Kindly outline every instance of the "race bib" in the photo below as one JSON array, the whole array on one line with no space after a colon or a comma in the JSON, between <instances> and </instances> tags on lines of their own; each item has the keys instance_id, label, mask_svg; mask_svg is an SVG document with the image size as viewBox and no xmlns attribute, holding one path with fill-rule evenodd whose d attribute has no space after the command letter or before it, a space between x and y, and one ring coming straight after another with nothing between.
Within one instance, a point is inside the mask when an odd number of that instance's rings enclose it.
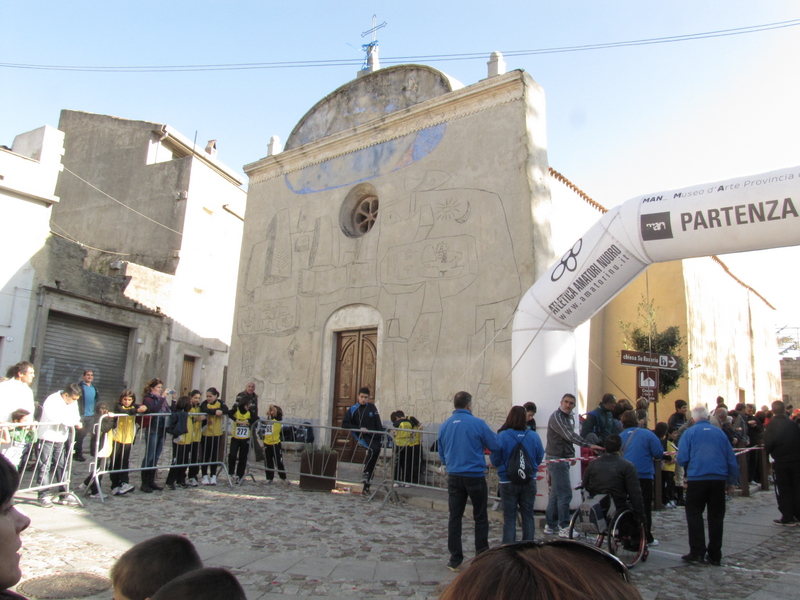
<instances>
[{"instance_id":1,"label":"race bib","mask_svg":"<svg viewBox=\"0 0 800 600\"><path fill-rule=\"evenodd\" d=\"M242 439L243 438L249 438L249 427L246 425L237 424L235 430L234 437Z\"/></svg>"}]
</instances>

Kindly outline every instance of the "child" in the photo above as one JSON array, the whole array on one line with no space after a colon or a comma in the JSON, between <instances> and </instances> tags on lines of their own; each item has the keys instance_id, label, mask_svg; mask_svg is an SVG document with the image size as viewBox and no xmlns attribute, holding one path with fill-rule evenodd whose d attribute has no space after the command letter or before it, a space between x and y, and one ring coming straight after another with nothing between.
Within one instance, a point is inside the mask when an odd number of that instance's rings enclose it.
<instances>
[{"instance_id":1,"label":"child","mask_svg":"<svg viewBox=\"0 0 800 600\"><path fill-rule=\"evenodd\" d=\"M201 395L200 390L193 390L190 394L191 400L191 407L189 411L190 415L197 414L197 417L192 417L189 423L189 428L192 433L192 441L189 458L190 466L188 470L188 485L192 487L197 487L199 483L197 478L201 468L198 464L200 457L200 450L203 428L205 424L206 416L200 412Z\"/></svg>"},{"instance_id":2,"label":"child","mask_svg":"<svg viewBox=\"0 0 800 600\"><path fill-rule=\"evenodd\" d=\"M259 419L254 410L251 410L251 400L245 396L240 399L238 404L234 404L228 414L233 423L229 452L228 469L233 478L233 483L242 483L243 478L246 470L252 424Z\"/></svg>"},{"instance_id":3,"label":"child","mask_svg":"<svg viewBox=\"0 0 800 600\"><path fill-rule=\"evenodd\" d=\"M136 396L133 390L127 389L122 392L114 408L114 413L121 416L116 417L115 427L112 438L113 444L110 479L111 478L111 495L124 495L136 488L129 482L129 461L131 450L136 434L135 414L142 412L147 408L135 405Z\"/></svg>"},{"instance_id":4,"label":"child","mask_svg":"<svg viewBox=\"0 0 800 600\"><path fill-rule=\"evenodd\" d=\"M21 473L26 465L29 453L26 449L30 449L36 440L36 432L30 424L31 420L29 411L21 408L11 412L11 420L18 426L13 428L7 427L2 427L3 445L8 444L8 446L3 448L2 453L17 469Z\"/></svg>"},{"instance_id":5,"label":"child","mask_svg":"<svg viewBox=\"0 0 800 600\"><path fill-rule=\"evenodd\" d=\"M172 534L164 534L138 543L121 555L112 568L110 574L115 600L145 600L153 597L156 591L170 581L188 572L203 568L202 562L193 544L183 536Z\"/></svg>"},{"instance_id":6,"label":"child","mask_svg":"<svg viewBox=\"0 0 800 600\"><path fill-rule=\"evenodd\" d=\"M96 464L99 471L105 470L105 466L107 459L111 454L112 440L109 433L114 425L114 418L101 418L109 413L107 405L103 402L97 402L95 406L92 424L92 446L91 451L97 460L90 465L90 470L89 474L78 489L82 490L89 486L89 497L97 499L101 497L98 487L98 484L102 482L102 474L98 477L96 483L94 475ZM97 436L94 432L99 428L100 430L100 440L99 445L96 449L97 440Z\"/></svg>"},{"instance_id":7,"label":"child","mask_svg":"<svg viewBox=\"0 0 800 600\"><path fill-rule=\"evenodd\" d=\"M173 435L175 452L173 458L172 466L169 470L165 485L171 490L176 490L176 483L181 487L188 487L186 481L186 466L190 461L190 457L193 435L190 425L189 411L191 407L191 396L182 396L177 400L167 432Z\"/></svg>"},{"instance_id":8,"label":"child","mask_svg":"<svg viewBox=\"0 0 800 600\"><path fill-rule=\"evenodd\" d=\"M225 404L219 400L219 393L216 388L211 387L206 391L206 400L200 405L200 412L207 416L207 425L202 434L202 463L208 463L201 466L202 478L201 485L216 485L217 464L207 464L218 462L223 433L223 420L229 411ZM210 479L208 475L210 470Z\"/></svg>"},{"instance_id":9,"label":"child","mask_svg":"<svg viewBox=\"0 0 800 600\"><path fill-rule=\"evenodd\" d=\"M419 430L419 422L413 417L406 418L403 411L399 410L390 415L393 425L396 429L395 436L395 445L397 453L395 465L395 486L411 487L410 483L418 483L419 475L419 440L420 434L413 432Z\"/></svg>"},{"instance_id":10,"label":"child","mask_svg":"<svg viewBox=\"0 0 800 600\"><path fill-rule=\"evenodd\" d=\"M232 600L247 600L244 590L234 575L228 570L221 568L202 568L185 574L172 580L161 588L152 596L152 600L215 600L219 599Z\"/></svg>"},{"instance_id":11,"label":"child","mask_svg":"<svg viewBox=\"0 0 800 600\"><path fill-rule=\"evenodd\" d=\"M665 508L675 508L674 497L674 485L675 467L676 463L675 459L675 455L667 454L668 450L668 433L670 428L666 422L657 422L654 432L659 441L665 453L663 456L662 473L662 486L661 493L662 503Z\"/></svg>"},{"instance_id":12,"label":"child","mask_svg":"<svg viewBox=\"0 0 800 600\"><path fill-rule=\"evenodd\" d=\"M668 430L666 444L666 450L672 458L672 474L671 478L672 494L670 501L673 508L680 506L684 506L683 467L677 464L676 458L678 449L679 427L671 426Z\"/></svg>"},{"instance_id":13,"label":"child","mask_svg":"<svg viewBox=\"0 0 800 600\"><path fill-rule=\"evenodd\" d=\"M281 480L288 485L290 484L286 477L285 469L282 457L281 434L283 412L281 408L275 404L268 407L266 425L264 437L264 444L266 473L267 484L271 484L274 478L274 466L277 465L278 473Z\"/></svg>"}]
</instances>

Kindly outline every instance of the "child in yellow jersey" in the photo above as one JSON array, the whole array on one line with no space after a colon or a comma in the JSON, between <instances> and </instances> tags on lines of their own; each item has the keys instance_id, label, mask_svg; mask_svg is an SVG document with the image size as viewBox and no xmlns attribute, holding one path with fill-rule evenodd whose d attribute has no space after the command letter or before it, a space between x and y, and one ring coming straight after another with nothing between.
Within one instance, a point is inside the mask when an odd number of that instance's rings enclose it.
<instances>
[{"instance_id":1,"label":"child in yellow jersey","mask_svg":"<svg viewBox=\"0 0 800 600\"><path fill-rule=\"evenodd\" d=\"M282 419L283 415L282 410L278 405L270 405L267 412L267 416L264 441L265 463L266 468L265 472L268 485L273 482L274 476L274 468L277 466L279 477L285 483L289 486L289 481L287 480L282 455L281 437Z\"/></svg>"},{"instance_id":2,"label":"child in yellow jersey","mask_svg":"<svg viewBox=\"0 0 800 600\"><path fill-rule=\"evenodd\" d=\"M200 406L202 393L198 390L193 390L190 394L191 402L190 415L198 415L191 418L189 422L189 428L192 433L192 442L190 452L189 461L191 465L188 470L188 485L192 487L199 486L198 477L200 470L198 463L200 459L200 448L204 423L206 419L206 415L201 413Z\"/></svg>"},{"instance_id":3,"label":"child in yellow jersey","mask_svg":"<svg viewBox=\"0 0 800 600\"><path fill-rule=\"evenodd\" d=\"M191 424L193 420L188 414L191 407L191 396L181 396L177 402L170 418L170 425L173 430L168 429L168 433L172 433L175 450L172 465L167 476L166 485L171 490L176 490L176 484L182 487L188 487L186 480L186 466L190 461L190 455L192 440Z\"/></svg>"},{"instance_id":4,"label":"child in yellow jersey","mask_svg":"<svg viewBox=\"0 0 800 600\"><path fill-rule=\"evenodd\" d=\"M136 395L133 390L127 389L122 392L113 411L115 415L122 415L117 417L112 437L113 445L110 479L111 479L112 495L124 495L136 488L129 481L129 461L131 450L136 434L135 415L146 410L145 406L136 406Z\"/></svg>"},{"instance_id":5,"label":"child in yellow jersey","mask_svg":"<svg viewBox=\"0 0 800 600\"><path fill-rule=\"evenodd\" d=\"M243 396L238 404L234 404L228 414L233 423L229 447L228 470L233 476L234 483L241 483L246 471L252 425L258 418L251 406L251 400Z\"/></svg>"},{"instance_id":6,"label":"child in yellow jersey","mask_svg":"<svg viewBox=\"0 0 800 600\"><path fill-rule=\"evenodd\" d=\"M224 420L229 408L219 399L220 393L213 387L206 391L206 400L201 404L200 412L207 416L207 424L202 433L201 447L202 455L202 462L207 464L201 465L202 478L201 483L205 485L216 485L217 464L211 464L219 461L218 453L222 442Z\"/></svg>"}]
</instances>

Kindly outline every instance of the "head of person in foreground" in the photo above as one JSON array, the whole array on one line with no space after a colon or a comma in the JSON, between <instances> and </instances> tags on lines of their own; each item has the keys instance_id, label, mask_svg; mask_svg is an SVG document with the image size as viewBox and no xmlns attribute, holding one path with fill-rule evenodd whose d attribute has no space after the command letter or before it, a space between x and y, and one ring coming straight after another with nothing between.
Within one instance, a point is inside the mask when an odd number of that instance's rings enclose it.
<instances>
[{"instance_id":1,"label":"head of person in foreground","mask_svg":"<svg viewBox=\"0 0 800 600\"><path fill-rule=\"evenodd\" d=\"M234 575L225 569L221 568L203 568L185 574L172 580L161 588L152 596L151 600L247 600L244 590Z\"/></svg>"},{"instance_id":2,"label":"head of person in foreground","mask_svg":"<svg viewBox=\"0 0 800 600\"><path fill-rule=\"evenodd\" d=\"M18 583L21 578L20 561L19 551L22 545L20 534L30 523L30 519L18 511L14 505L14 496L19 484L19 475L16 469L4 456L0 454L0 594Z\"/></svg>"},{"instance_id":3,"label":"head of person in foreground","mask_svg":"<svg viewBox=\"0 0 800 600\"><path fill-rule=\"evenodd\" d=\"M503 600L523 598L529 600L642 600L638 590L629 582L627 569L619 559L600 549L571 540L552 540L547 542L523 542L497 547L480 554L451 582L440 596L440 600Z\"/></svg>"}]
</instances>

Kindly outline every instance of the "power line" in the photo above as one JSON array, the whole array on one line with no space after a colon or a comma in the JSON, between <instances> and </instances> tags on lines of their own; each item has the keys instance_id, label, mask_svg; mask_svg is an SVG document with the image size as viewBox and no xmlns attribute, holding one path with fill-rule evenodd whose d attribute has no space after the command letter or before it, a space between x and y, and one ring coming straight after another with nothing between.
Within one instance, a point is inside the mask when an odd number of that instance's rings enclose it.
<instances>
[{"instance_id":1,"label":"power line","mask_svg":"<svg viewBox=\"0 0 800 600\"><path fill-rule=\"evenodd\" d=\"M152 72L234 71L239 70L302 68L311 68L361 65L362 59L329 59L323 60L185 65L147 66L100 66L54 65L15 63L0 63L0 68L10 68L36 70L127 73ZM504 56L527 56L610 49L617 48L672 43L756 33L791 27L800 26L800 18L778 22L728 29L672 36L593 44L525 50L517 50L503 51ZM491 52L478 52L474 53L444 54L381 58L383 64L399 64L417 61L422 62L432 62L474 60L485 59Z\"/></svg>"}]
</instances>

